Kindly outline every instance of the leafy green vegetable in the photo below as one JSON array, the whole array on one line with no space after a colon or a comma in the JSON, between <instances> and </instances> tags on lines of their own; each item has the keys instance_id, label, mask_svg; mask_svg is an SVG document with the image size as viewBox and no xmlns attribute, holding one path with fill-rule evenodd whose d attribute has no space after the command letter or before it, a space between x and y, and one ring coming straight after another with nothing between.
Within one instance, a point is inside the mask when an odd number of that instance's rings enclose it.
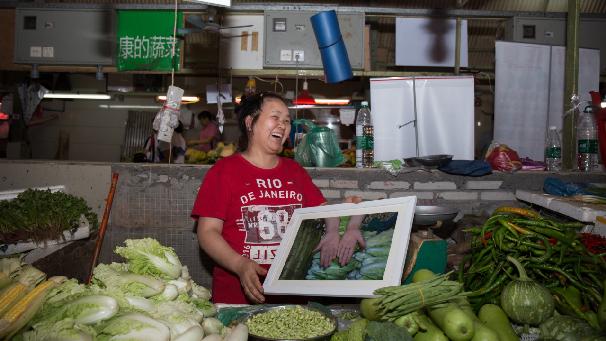
<instances>
[{"instance_id":1,"label":"leafy green vegetable","mask_svg":"<svg viewBox=\"0 0 606 341\"><path fill-rule=\"evenodd\" d=\"M151 277L120 271L122 266L118 263L113 263L110 265L104 264L100 264L93 270L93 282L102 287L122 292L126 294L132 294L137 296L148 297L157 295L163 292L165 284L160 280Z\"/></svg>"},{"instance_id":2,"label":"leafy green vegetable","mask_svg":"<svg viewBox=\"0 0 606 341\"><path fill-rule=\"evenodd\" d=\"M142 275L150 275L167 279L177 279L181 275L182 265L178 257L173 248L161 245L157 240L150 238L142 239L129 239L125 241L126 247L116 247L115 252L128 260L128 267L131 272Z\"/></svg>"},{"instance_id":3,"label":"leafy green vegetable","mask_svg":"<svg viewBox=\"0 0 606 341\"><path fill-rule=\"evenodd\" d=\"M99 334L96 339L100 341L119 340L134 340L157 341L167 341L171 338L169 328L162 323L144 314L138 313L129 313L127 314L118 316L111 319L98 328Z\"/></svg>"},{"instance_id":4,"label":"leafy green vegetable","mask_svg":"<svg viewBox=\"0 0 606 341\"><path fill-rule=\"evenodd\" d=\"M51 341L55 340L70 341L93 341L96 334L95 329L89 326L76 324L73 319L65 319L57 322L45 322L34 324L32 330L24 332L22 335L16 338L25 341Z\"/></svg>"},{"instance_id":5,"label":"leafy green vegetable","mask_svg":"<svg viewBox=\"0 0 606 341\"><path fill-rule=\"evenodd\" d=\"M367 337L368 335L367 341L412 341L413 339L411 335L407 331L405 328L397 326L397 325L391 322L382 322L370 321L366 329Z\"/></svg>"},{"instance_id":6,"label":"leafy green vegetable","mask_svg":"<svg viewBox=\"0 0 606 341\"><path fill-rule=\"evenodd\" d=\"M14 242L31 239L37 242L61 238L63 232L79 226L81 216L85 217L94 229L98 225L97 215L93 212L84 199L62 192L52 192L48 190L39 190L29 189L19 194L14 200L0 201L0 240L7 242Z\"/></svg>"},{"instance_id":7,"label":"leafy green vegetable","mask_svg":"<svg viewBox=\"0 0 606 341\"><path fill-rule=\"evenodd\" d=\"M16 277L18 273L21 268L21 259L18 257L8 257L4 258L0 258L0 289L10 284L12 280Z\"/></svg>"},{"instance_id":8,"label":"leafy green vegetable","mask_svg":"<svg viewBox=\"0 0 606 341\"><path fill-rule=\"evenodd\" d=\"M354 321L347 330L348 335L347 336L347 340L352 341L365 341L366 331L369 321L365 319L360 319L355 321Z\"/></svg>"}]
</instances>

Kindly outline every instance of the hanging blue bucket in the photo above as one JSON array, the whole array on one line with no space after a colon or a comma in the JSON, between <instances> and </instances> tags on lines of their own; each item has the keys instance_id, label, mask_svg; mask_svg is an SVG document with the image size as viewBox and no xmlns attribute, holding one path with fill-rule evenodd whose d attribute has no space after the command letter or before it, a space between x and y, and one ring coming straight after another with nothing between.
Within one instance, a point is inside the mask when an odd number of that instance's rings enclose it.
<instances>
[{"instance_id":1,"label":"hanging blue bucket","mask_svg":"<svg viewBox=\"0 0 606 341\"><path fill-rule=\"evenodd\" d=\"M342 38L336 12L333 10L320 12L312 16L311 20L317 42L320 49L321 57L324 69L325 78L327 83L337 83L352 78L353 74L348 56L346 47Z\"/></svg>"}]
</instances>

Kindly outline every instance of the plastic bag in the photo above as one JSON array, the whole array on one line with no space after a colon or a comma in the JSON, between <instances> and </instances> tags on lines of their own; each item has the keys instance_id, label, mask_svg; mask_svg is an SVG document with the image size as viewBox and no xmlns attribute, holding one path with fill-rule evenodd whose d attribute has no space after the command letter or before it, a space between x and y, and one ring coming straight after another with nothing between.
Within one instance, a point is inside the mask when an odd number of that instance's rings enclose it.
<instances>
[{"instance_id":1,"label":"plastic bag","mask_svg":"<svg viewBox=\"0 0 606 341\"><path fill-rule=\"evenodd\" d=\"M504 144L500 144L496 142L492 142L487 151L485 158L485 160L489 163L493 170L512 173L521 169L522 167L522 163L516 151L510 148Z\"/></svg>"},{"instance_id":2,"label":"plastic bag","mask_svg":"<svg viewBox=\"0 0 606 341\"><path fill-rule=\"evenodd\" d=\"M296 147L295 154L295 160L305 167L315 166L320 167L336 167L345 161L344 156L339 147L335 133L331 128L317 126L311 121L303 119L293 121L294 126L301 124L307 127L308 131L303 138L300 144Z\"/></svg>"}]
</instances>

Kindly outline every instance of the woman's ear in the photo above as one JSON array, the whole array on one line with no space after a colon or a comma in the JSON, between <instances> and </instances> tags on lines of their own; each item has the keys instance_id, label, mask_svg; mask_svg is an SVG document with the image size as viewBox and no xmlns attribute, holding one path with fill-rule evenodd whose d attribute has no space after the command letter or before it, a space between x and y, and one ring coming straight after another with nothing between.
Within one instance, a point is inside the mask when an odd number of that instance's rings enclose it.
<instances>
[{"instance_id":1,"label":"woman's ear","mask_svg":"<svg viewBox=\"0 0 606 341\"><path fill-rule=\"evenodd\" d=\"M252 116L248 115L245 119L246 130L250 132L251 130L252 132L252 120L253 122Z\"/></svg>"}]
</instances>

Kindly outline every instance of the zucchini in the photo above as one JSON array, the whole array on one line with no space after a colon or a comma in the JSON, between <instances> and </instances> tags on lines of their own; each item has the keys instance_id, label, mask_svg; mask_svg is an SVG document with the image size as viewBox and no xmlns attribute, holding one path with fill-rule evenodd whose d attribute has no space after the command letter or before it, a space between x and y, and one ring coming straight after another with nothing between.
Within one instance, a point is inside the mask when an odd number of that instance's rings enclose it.
<instances>
[{"instance_id":1,"label":"zucchini","mask_svg":"<svg viewBox=\"0 0 606 341\"><path fill-rule=\"evenodd\" d=\"M443 332L425 315L419 313L417 317L417 323L419 326L419 330L414 337L414 341L447 341L449 340Z\"/></svg>"},{"instance_id":2,"label":"zucchini","mask_svg":"<svg viewBox=\"0 0 606 341\"><path fill-rule=\"evenodd\" d=\"M450 339L454 341L468 341L473 338L475 330L474 320L465 312L454 303L449 303L438 306L428 307L428 313L431 318Z\"/></svg>"},{"instance_id":3,"label":"zucchini","mask_svg":"<svg viewBox=\"0 0 606 341\"><path fill-rule=\"evenodd\" d=\"M516 341L520 339L513 329L509 320L507 316L503 310L498 306L494 304L484 304L481 308L478 314L479 319L485 324L492 329L498 334L500 341Z\"/></svg>"}]
</instances>

